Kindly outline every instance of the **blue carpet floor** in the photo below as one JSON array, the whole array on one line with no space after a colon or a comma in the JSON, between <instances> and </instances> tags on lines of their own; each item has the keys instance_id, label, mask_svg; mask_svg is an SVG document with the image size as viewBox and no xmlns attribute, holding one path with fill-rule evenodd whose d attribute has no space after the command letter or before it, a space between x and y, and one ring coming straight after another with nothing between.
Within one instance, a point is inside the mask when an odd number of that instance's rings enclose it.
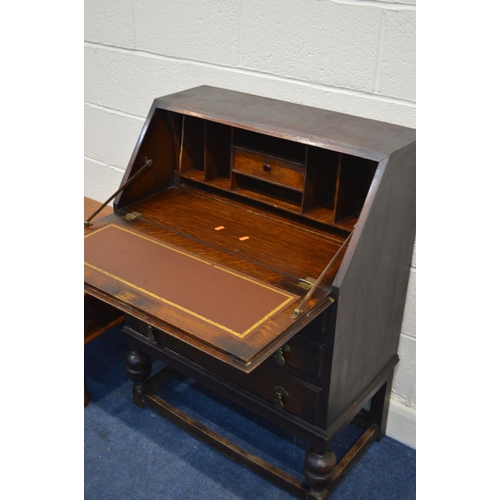
<instances>
[{"instance_id":1,"label":"blue carpet floor","mask_svg":"<svg viewBox=\"0 0 500 500\"><path fill-rule=\"evenodd\" d=\"M179 499L226 500L239 499L288 500L294 497L205 445L150 409L139 409L131 402L131 383L125 375L123 360L125 348L124 339L119 329L113 329L85 346L85 369L87 385L91 400L85 411L85 500L162 500ZM308 444L288 433L274 426L189 379L180 376L157 393L170 403L199 420L205 425L270 463L301 479L303 459ZM375 442L329 497L333 500L408 500L416 498L415 451L386 436L379 444ZM333 444L332 448L339 460L363 431L354 425L347 427ZM153 369L159 369L163 365L155 364Z\"/></svg>"}]
</instances>

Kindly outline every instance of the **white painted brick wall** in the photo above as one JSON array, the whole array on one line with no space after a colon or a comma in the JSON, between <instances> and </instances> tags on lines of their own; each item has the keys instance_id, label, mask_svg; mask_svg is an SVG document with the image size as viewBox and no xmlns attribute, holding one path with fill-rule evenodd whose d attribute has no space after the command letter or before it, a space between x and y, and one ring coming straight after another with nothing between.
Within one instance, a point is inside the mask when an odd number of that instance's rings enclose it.
<instances>
[{"instance_id":1,"label":"white painted brick wall","mask_svg":"<svg viewBox=\"0 0 500 500\"><path fill-rule=\"evenodd\" d=\"M136 48L150 53L163 54L182 59L210 62L218 65L233 66L238 65L239 57L239 26L240 22L239 7L239 2L232 0L171 0L160 7L158 0L143 0L135 2Z\"/></svg>"},{"instance_id":2,"label":"white painted brick wall","mask_svg":"<svg viewBox=\"0 0 500 500\"><path fill-rule=\"evenodd\" d=\"M310 81L329 86L370 92L373 88L373 82L377 60L378 40L381 10L370 6L358 5L344 5L333 2L302 0L287 0L285 9L283 2L271 2L267 0L242 1L241 24L241 66L246 68L306 82Z\"/></svg>"},{"instance_id":3,"label":"white painted brick wall","mask_svg":"<svg viewBox=\"0 0 500 500\"><path fill-rule=\"evenodd\" d=\"M103 202L118 186L150 106L155 97L206 84L380 120L414 128L416 123L415 44L416 0L171 0L167 2L147 0L85 0L85 194ZM414 253L399 350L401 361L396 370L388 433L411 446L415 446L416 384L416 259Z\"/></svg>"},{"instance_id":4,"label":"white painted brick wall","mask_svg":"<svg viewBox=\"0 0 500 500\"><path fill-rule=\"evenodd\" d=\"M116 112L110 112L101 108L87 104L85 107L85 142L84 140L85 153L88 158L100 161L112 167L121 167L127 164L131 156L135 144L141 131L143 123L142 119L126 115ZM112 134L108 133L112 130Z\"/></svg>"},{"instance_id":5,"label":"white painted brick wall","mask_svg":"<svg viewBox=\"0 0 500 500\"><path fill-rule=\"evenodd\" d=\"M112 0L108 1L96 0L85 0L84 4L85 36L85 41L94 41L98 43L119 47L135 48L136 44L134 14L134 0Z\"/></svg>"},{"instance_id":6,"label":"white painted brick wall","mask_svg":"<svg viewBox=\"0 0 500 500\"><path fill-rule=\"evenodd\" d=\"M383 11L383 40L381 44L381 51L377 90L379 94L415 101L416 97L416 57L415 46L401 43L402 39L416 40L415 11Z\"/></svg>"},{"instance_id":7,"label":"white painted brick wall","mask_svg":"<svg viewBox=\"0 0 500 500\"><path fill-rule=\"evenodd\" d=\"M97 200L103 201L109 198L118 188L123 176L123 172L119 169L111 168L105 164L97 161L85 158L84 163L84 174L85 178L91 178L95 179L95 182L89 183L86 182L84 188L84 196Z\"/></svg>"}]
</instances>

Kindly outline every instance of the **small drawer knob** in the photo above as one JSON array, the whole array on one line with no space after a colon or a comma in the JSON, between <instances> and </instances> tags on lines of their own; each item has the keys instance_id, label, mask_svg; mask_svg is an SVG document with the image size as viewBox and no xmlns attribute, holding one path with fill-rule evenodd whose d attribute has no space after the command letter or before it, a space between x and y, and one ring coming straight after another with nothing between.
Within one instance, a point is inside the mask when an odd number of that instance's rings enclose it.
<instances>
[{"instance_id":1,"label":"small drawer knob","mask_svg":"<svg viewBox=\"0 0 500 500\"><path fill-rule=\"evenodd\" d=\"M270 172L271 170L271 166L268 164L264 164L263 166L263 170L266 172Z\"/></svg>"}]
</instances>

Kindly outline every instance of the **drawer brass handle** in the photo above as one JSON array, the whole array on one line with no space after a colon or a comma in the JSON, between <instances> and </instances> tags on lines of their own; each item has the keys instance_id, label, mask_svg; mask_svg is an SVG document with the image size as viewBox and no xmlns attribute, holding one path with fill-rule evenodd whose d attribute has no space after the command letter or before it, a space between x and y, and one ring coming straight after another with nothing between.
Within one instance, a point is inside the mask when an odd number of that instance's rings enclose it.
<instances>
[{"instance_id":1,"label":"drawer brass handle","mask_svg":"<svg viewBox=\"0 0 500 500\"><path fill-rule=\"evenodd\" d=\"M274 357L275 362L280 366L284 366L286 362L283 352L290 352L290 347L286 344L285 344L276 351Z\"/></svg>"},{"instance_id":2,"label":"drawer brass handle","mask_svg":"<svg viewBox=\"0 0 500 500\"><path fill-rule=\"evenodd\" d=\"M273 405L277 408L279 409L283 409L284 405L282 398L283 397L288 397L289 395L287 391L282 387L280 386L276 386L278 387L274 387L275 393L275 397L273 401Z\"/></svg>"},{"instance_id":3,"label":"drawer brass handle","mask_svg":"<svg viewBox=\"0 0 500 500\"><path fill-rule=\"evenodd\" d=\"M149 324L147 328L147 332L146 334L147 338L148 338L153 341L156 341L156 335L152 326L150 325Z\"/></svg>"},{"instance_id":4,"label":"drawer brass handle","mask_svg":"<svg viewBox=\"0 0 500 500\"><path fill-rule=\"evenodd\" d=\"M263 170L266 172L270 172L271 170L271 166L268 164L264 164L263 166Z\"/></svg>"}]
</instances>

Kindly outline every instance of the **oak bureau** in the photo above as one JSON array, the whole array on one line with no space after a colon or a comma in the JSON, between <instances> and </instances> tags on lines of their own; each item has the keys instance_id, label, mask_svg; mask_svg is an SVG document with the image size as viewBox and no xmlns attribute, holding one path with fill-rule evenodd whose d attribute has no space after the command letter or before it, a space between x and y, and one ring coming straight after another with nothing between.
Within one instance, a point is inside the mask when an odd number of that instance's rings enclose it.
<instances>
[{"instance_id":1,"label":"oak bureau","mask_svg":"<svg viewBox=\"0 0 500 500\"><path fill-rule=\"evenodd\" d=\"M154 100L114 202L114 213L94 222L90 217L85 223L85 292L121 310L126 315L123 330L127 338L126 371L133 383L133 401L139 406L149 406L214 447L297 496L309 499L325 499L370 442L384 436L415 235L415 130L371 120L227 90L203 86ZM294 478L220 437L154 394L176 372L181 372L229 398L266 419L307 440L311 447L304 457L304 481ZM367 428L358 442L339 463L330 448L335 435L354 419ZM151 358L163 361L167 367L151 377Z\"/></svg>"}]
</instances>

